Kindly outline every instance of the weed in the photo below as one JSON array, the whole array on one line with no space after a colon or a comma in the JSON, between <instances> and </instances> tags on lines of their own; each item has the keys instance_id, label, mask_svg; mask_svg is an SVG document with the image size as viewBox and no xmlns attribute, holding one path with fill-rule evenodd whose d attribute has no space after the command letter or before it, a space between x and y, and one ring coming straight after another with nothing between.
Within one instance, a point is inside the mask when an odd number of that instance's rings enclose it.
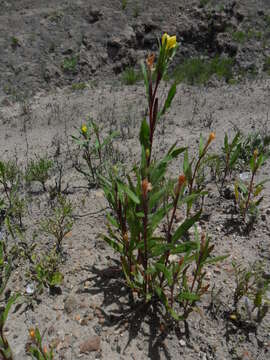
<instances>
[{"instance_id":1,"label":"weed","mask_svg":"<svg viewBox=\"0 0 270 360\"><path fill-rule=\"evenodd\" d=\"M246 32L242 31L236 31L232 33L232 39L237 42L241 44L244 44L245 43L247 39L247 35Z\"/></svg>"},{"instance_id":2,"label":"weed","mask_svg":"<svg viewBox=\"0 0 270 360\"><path fill-rule=\"evenodd\" d=\"M14 37L11 37L11 45L13 49L16 49L20 44L18 38Z\"/></svg>"},{"instance_id":3,"label":"weed","mask_svg":"<svg viewBox=\"0 0 270 360\"><path fill-rule=\"evenodd\" d=\"M77 136L72 136L73 139L78 146L80 151L82 151L82 155L83 159L87 166L87 170L83 169L83 168L79 161L77 156L77 163L74 165L76 170L81 173L87 178L90 185L95 187L98 183L98 174L102 174L106 167L106 153L110 146L113 138L119 133L113 132L104 139L102 139L100 127L93 120L89 120L88 125L82 125L78 131L79 135Z\"/></svg>"},{"instance_id":4,"label":"weed","mask_svg":"<svg viewBox=\"0 0 270 360\"><path fill-rule=\"evenodd\" d=\"M142 69L148 101L148 122L145 118L141 124L139 139L141 147L141 163L133 166L133 174L128 175L124 178L120 176L117 168L112 169L108 178L100 176L105 195L112 210L112 215L108 213L108 233L102 237L120 256L123 272L132 294L136 294L146 303L159 298L168 312L176 320L185 320L201 297L209 289L209 284L204 282L205 273L203 269L206 264L223 259L211 257L214 246L210 244L209 238L204 234L200 236L195 229L195 241L181 241L186 233L200 218L201 210L175 227L174 221L177 208L189 201L197 198L197 194L185 197L186 181L185 175L179 175L178 180L166 178L167 170L170 163L186 150L183 148L177 148L175 144L170 148L165 156L160 160L154 160L153 149L153 143L157 122L169 109L176 92L176 84L172 83L165 102L161 105L157 96L159 87L166 73L168 65L175 53L177 48L176 37L164 34L160 45L158 57L154 71L155 55L149 55L146 64L142 63ZM181 309L180 315L176 309ZM207 150L208 144L203 152Z\"/></svg>"},{"instance_id":5,"label":"weed","mask_svg":"<svg viewBox=\"0 0 270 360\"><path fill-rule=\"evenodd\" d=\"M122 82L126 85L133 85L137 82L141 80L142 80L142 76L140 72L135 70L133 67L129 67L125 69L122 75Z\"/></svg>"},{"instance_id":6,"label":"weed","mask_svg":"<svg viewBox=\"0 0 270 360\"><path fill-rule=\"evenodd\" d=\"M53 360L54 356L53 353L53 349L54 348L50 347L49 351L45 345L44 347L42 343L44 334L42 337L38 328L32 329L32 327L29 331L30 340L31 342L27 347L27 352L31 355L33 359L40 360Z\"/></svg>"},{"instance_id":7,"label":"weed","mask_svg":"<svg viewBox=\"0 0 270 360\"><path fill-rule=\"evenodd\" d=\"M3 162L5 161L0 161L0 185L2 186L2 190L4 194L2 200L2 208L4 208L5 213L5 217L9 217L19 221L19 225L22 227L22 218L24 211L25 205L24 201L19 194L19 190L21 186L21 173L16 163L11 161Z\"/></svg>"},{"instance_id":8,"label":"weed","mask_svg":"<svg viewBox=\"0 0 270 360\"><path fill-rule=\"evenodd\" d=\"M121 0L122 11L123 10L125 10L127 6L128 2L128 0Z\"/></svg>"},{"instance_id":9,"label":"weed","mask_svg":"<svg viewBox=\"0 0 270 360\"><path fill-rule=\"evenodd\" d=\"M31 160L28 165L26 169L25 176L26 182L29 184L34 181L40 182L42 185L44 191L47 191L46 186L46 182L49 178L50 174L50 170L52 169L53 165L53 161L48 159L47 157L39 157L41 158L37 158L37 160Z\"/></svg>"},{"instance_id":10,"label":"weed","mask_svg":"<svg viewBox=\"0 0 270 360\"><path fill-rule=\"evenodd\" d=\"M74 73L76 69L78 61L78 58L74 56L74 57L64 59L61 66L64 71L67 72L72 72Z\"/></svg>"},{"instance_id":11,"label":"weed","mask_svg":"<svg viewBox=\"0 0 270 360\"><path fill-rule=\"evenodd\" d=\"M262 153L260 153L256 148L250 160L250 165L251 177L249 182L247 186L242 180L237 180L235 183L235 201L238 208L243 217L245 222L247 213L251 214L251 220L255 219L258 213L258 207L262 200L263 200L263 196L258 197L261 193L264 188L264 183L270 179L263 180L259 183L255 185L255 176L259 168L263 165L266 160L268 156Z\"/></svg>"},{"instance_id":12,"label":"weed","mask_svg":"<svg viewBox=\"0 0 270 360\"><path fill-rule=\"evenodd\" d=\"M45 288L49 288L50 292L54 293L57 286L61 285L63 280L63 276L59 270L59 265L61 261L59 254L53 249L49 254L40 255L32 254L31 259L31 264L30 269L26 275L33 281L37 283L37 287L34 294L41 294Z\"/></svg>"},{"instance_id":13,"label":"weed","mask_svg":"<svg viewBox=\"0 0 270 360\"><path fill-rule=\"evenodd\" d=\"M70 202L63 196L59 195L57 199L57 204L54 210L53 215L45 220L42 224L42 230L46 233L53 236L56 241L56 250L59 254L62 250L62 244L63 240L71 230L73 225L72 212L72 206Z\"/></svg>"},{"instance_id":14,"label":"weed","mask_svg":"<svg viewBox=\"0 0 270 360\"><path fill-rule=\"evenodd\" d=\"M270 57L267 57L265 60L263 68L264 71L267 72L268 75L270 75Z\"/></svg>"},{"instance_id":15,"label":"weed","mask_svg":"<svg viewBox=\"0 0 270 360\"><path fill-rule=\"evenodd\" d=\"M255 320L259 325L266 315L269 309L269 302L270 300L267 293L269 292L270 279L265 276L263 265L260 263L256 262L248 267L243 267L234 263L233 263L235 283L234 298L234 312L231 316L231 319L238 321L243 320L252 320L252 316L255 311L256 316Z\"/></svg>"},{"instance_id":16,"label":"weed","mask_svg":"<svg viewBox=\"0 0 270 360\"><path fill-rule=\"evenodd\" d=\"M6 360L13 360L13 356L7 339L4 333L4 329L7 318L12 305L16 302L20 295L16 294L12 295L5 293L6 286L10 276L11 272L11 257L7 253L5 243L2 241L0 241L0 289L1 303L5 302L1 307L0 312L0 351L1 359ZM4 294L4 299L2 298Z\"/></svg>"},{"instance_id":17,"label":"weed","mask_svg":"<svg viewBox=\"0 0 270 360\"><path fill-rule=\"evenodd\" d=\"M74 91L78 91L83 90L87 87L86 83L82 82L78 82L80 83L76 83L72 84L71 89Z\"/></svg>"},{"instance_id":18,"label":"weed","mask_svg":"<svg viewBox=\"0 0 270 360\"><path fill-rule=\"evenodd\" d=\"M203 196L207 193L201 192L202 188L202 184L205 177L203 171L204 163L203 161L206 155L208 150L211 143L215 138L215 133L210 133L209 137L206 143L204 145L202 136L200 136L199 149L199 155L197 161L194 157L191 162L189 161L188 150L185 151L183 166L183 171L188 184L188 193L190 198L187 202L187 216L189 215L191 208L195 198L195 193L197 197ZM195 181L197 186L196 192L194 189ZM195 163L193 171L192 167ZM203 205L203 200L202 203Z\"/></svg>"},{"instance_id":19,"label":"weed","mask_svg":"<svg viewBox=\"0 0 270 360\"><path fill-rule=\"evenodd\" d=\"M208 159L211 164L211 169L213 174L216 181L217 186L220 192L223 190L225 182L227 181L228 177L231 179L233 173L236 168L237 164L239 164L239 158L242 150L241 143L240 132L237 132L233 139L231 143L229 143L228 136L229 135L225 134L224 139L224 145L222 149L222 153L212 156Z\"/></svg>"}]
</instances>

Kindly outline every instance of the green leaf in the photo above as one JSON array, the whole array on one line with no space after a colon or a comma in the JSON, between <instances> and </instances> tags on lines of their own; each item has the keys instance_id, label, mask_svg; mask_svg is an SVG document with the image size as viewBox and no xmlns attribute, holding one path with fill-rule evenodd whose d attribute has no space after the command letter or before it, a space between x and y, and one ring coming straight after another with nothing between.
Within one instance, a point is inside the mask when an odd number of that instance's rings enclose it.
<instances>
[{"instance_id":1,"label":"green leaf","mask_svg":"<svg viewBox=\"0 0 270 360\"><path fill-rule=\"evenodd\" d=\"M118 182L118 188L122 191L127 194L127 195L134 203L139 204L140 204L140 200L135 193L131 190L130 190L128 186L124 184L122 184Z\"/></svg>"},{"instance_id":2,"label":"green leaf","mask_svg":"<svg viewBox=\"0 0 270 360\"><path fill-rule=\"evenodd\" d=\"M11 296L8 301L3 312L1 313L0 322L2 328L4 326L9 313L11 307L16 301L19 298L20 294L16 294L12 296Z\"/></svg>"},{"instance_id":3,"label":"green leaf","mask_svg":"<svg viewBox=\"0 0 270 360\"><path fill-rule=\"evenodd\" d=\"M171 87L168 93L168 95L163 108L159 116L160 118L160 115L164 115L167 110L171 105L173 99L176 93L176 83L174 83Z\"/></svg>"},{"instance_id":4,"label":"green leaf","mask_svg":"<svg viewBox=\"0 0 270 360\"><path fill-rule=\"evenodd\" d=\"M228 137L227 133L226 132L224 139L224 148L227 155L229 152Z\"/></svg>"},{"instance_id":5,"label":"green leaf","mask_svg":"<svg viewBox=\"0 0 270 360\"><path fill-rule=\"evenodd\" d=\"M204 261L204 265L207 264L213 264L224 260L228 258L229 256L230 255L225 255L223 256L219 256L207 259Z\"/></svg>"},{"instance_id":6,"label":"green leaf","mask_svg":"<svg viewBox=\"0 0 270 360\"><path fill-rule=\"evenodd\" d=\"M182 237L189 229L191 227L200 219L201 215L201 211L191 218L186 219L177 229L172 237L172 243L174 243Z\"/></svg>"},{"instance_id":7,"label":"green leaf","mask_svg":"<svg viewBox=\"0 0 270 360\"><path fill-rule=\"evenodd\" d=\"M241 144L238 144L237 148L236 149L231 156L229 163L229 167L232 168L237 160L238 160L241 150Z\"/></svg>"},{"instance_id":8,"label":"green leaf","mask_svg":"<svg viewBox=\"0 0 270 360\"><path fill-rule=\"evenodd\" d=\"M163 264L158 262L158 263L155 264L155 268L160 272L165 275L166 281L167 279L168 286L171 286L173 281L173 277L171 271L169 271L169 269Z\"/></svg>"},{"instance_id":9,"label":"green leaf","mask_svg":"<svg viewBox=\"0 0 270 360\"><path fill-rule=\"evenodd\" d=\"M200 296L194 293L188 292L181 292L178 297L178 299L181 303L183 300L187 300L192 302L200 300Z\"/></svg>"},{"instance_id":10,"label":"green leaf","mask_svg":"<svg viewBox=\"0 0 270 360\"><path fill-rule=\"evenodd\" d=\"M150 128L148 124L146 119L143 119L142 124L141 122L140 137L140 142L142 146L143 146L145 150L150 148Z\"/></svg>"},{"instance_id":11,"label":"green leaf","mask_svg":"<svg viewBox=\"0 0 270 360\"><path fill-rule=\"evenodd\" d=\"M123 253L123 245L119 243L117 243L113 240L109 238L105 235L102 235L102 237L113 249L121 254Z\"/></svg>"},{"instance_id":12,"label":"green leaf","mask_svg":"<svg viewBox=\"0 0 270 360\"><path fill-rule=\"evenodd\" d=\"M149 100L149 83L147 71L145 65L143 61L141 63L141 69L143 76L146 92L148 100Z\"/></svg>"},{"instance_id":13,"label":"green leaf","mask_svg":"<svg viewBox=\"0 0 270 360\"><path fill-rule=\"evenodd\" d=\"M199 156L201 157L203 154L204 147L202 134L200 134L199 147Z\"/></svg>"},{"instance_id":14,"label":"green leaf","mask_svg":"<svg viewBox=\"0 0 270 360\"><path fill-rule=\"evenodd\" d=\"M63 279L63 275L59 272L54 272L50 281L50 286L54 286L59 285L62 283Z\"/></svg>"}]
</instances>

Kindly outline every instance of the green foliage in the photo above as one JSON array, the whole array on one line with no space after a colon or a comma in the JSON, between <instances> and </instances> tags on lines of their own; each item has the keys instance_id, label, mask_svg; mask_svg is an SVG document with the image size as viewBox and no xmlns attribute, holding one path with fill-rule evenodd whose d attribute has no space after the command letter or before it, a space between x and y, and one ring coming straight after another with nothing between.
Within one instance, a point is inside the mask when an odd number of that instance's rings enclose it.
<instances>
[{"instance_id":1,"label":"green foliage","mask_svg":"<svg viewBox=\"0 0 270 360\"><path fill-rule=\"evenodd\" d=\"M270 288L270 279L266 277L263 265L260 263L256 262L247 267L243 267L234 263L233 262L235 283L234 298L234 314L231 318L239 321L242 320L255 320L259 325L266 315L269 309L269 305L270 301L268 293Z\"/></svg>"},{"instance_id":2,"label":"green foliage","mask_svg":"<svg viewBox=\"0 0 270 360\"><path fill-rule=\"evenodd\" d=\"M1 359L6 360L12 360L13 356L7 339L4 334L4 329L7 318L10 310L13 304L15 303L19 296L19 294L15 294L11 296L9 293L7 297L5 291L7 283L11 274L12 267L11 266L11 257L7 252L5 243L2 241L0 241L0 295L1 299L0 322L0 351Z\"/></svg>"},{"instance_id":3,"label":"green foliage","mask_svg":"<svg viewBox=\"0 0 270 360\"><path fill-rule=\"evenodd\" d=\"M205 157L209 149L210 144L215 139L215 134L211 133L209 136L208 141L204 144L202 136L200 136L199 149L198 159L193 158L191 161L189 159L188 150L185 151L183 166L183 172L187 181L188 185L188 190L189 198L187 202L187 215L189 215L191 208L193 203L197 198L202 197L201 209L203 205L203 198L206 193L202 191L204 186L205 176L204 170L206 165Z\"/></svg>"},{"instance_id":4,"label":"green foliage","mask_svg":"<svg viewBox=\"0 0 270 360\"><path fill-rule=\"evenodd\" d=\"M21 181L21 173L16 163L12 161L0 161L0 191L2 192L1 205L2 209L4 209L6 218L8 217L15 221L15 226L19 221L19 226L22 227L22 218L25 208L25 202L19 193L20 187L22 186Z\"/></svg>"},{"instance_id":5,"label":"green foliage","mask_svg":"<svg viewBox=\"0 0 270 360\"><path fill-rule=\"evenodd\" d=\"M270 75L270 57L266 57L264 64L264 67L263 68L265 72L267 72L268 75Z\"/></svg>"},{"instance_id":6,"label":"green foliage","mask_svg":"<svg viewBox=\"0 0 270 360\"><path fill-rule=\"evenodd\" d=\"M72 206L71 202L66 199L66 197L59 195L57 199L57 204L54 210L52 215L44 220L42 224L42 230L46 233L53 236L56 241L56 251L59 253L62 249L62 244L63 240L71 230L73 225L72 210Z\"/></svg>"},{"instance_id":7,"label":"green foliage","mask_svg":"<svg viewBox=\"0 0 270 360\"><path fill-rule=\"evenodd\" d=\"M270 135L267 133L258 132L254 132L254 133L249 134L246 136L241 136L241 151L239 157L241 164L242 168L245 169L249 167L250 157L254 152L257 149L259 153L263 153L267 156L270 156Z\"/></svg>"},{"instance_id":8,"label":"green foliage","mask_svg":"<svg viewBox=\"0 0 270 360\"><path fill-rule=\"evenodd\" d=\"M83 90L87 87L86 83L82 82L78 82L80 83L75 83L71 85L71 89L74 91L78 91Z\"/></svg>"},{"instance_id":9,"label":"green foliage","mask_svg":"<svg viewBox=\"0 0 270 360\"><path fill-rule=\"evenodd\" d=\"M128 0L121 0L122 11L123 10L125 10L127 6L128 2Z\"/></svg>"},{"instance_id":10,"label":"green foliage","mask_svg":"<svg viewBox=\"0 0 270 360\"><path fill-rule=\"evenodd\" d=\"M236 169L239 164L239 160L242 149L240 132L237 132L230 143L228 137L227 133L225 134L224 139L224 143L221 154L216 154L209 157L208 160L218 188L221 193L224 188L224 185L227 180L231 178Z\"/></svg>"},{"instance_id":11,"label":"green foliage","mask_svg":"<svg viewBox=\"0 0 270 360\"><path fill-rule=\"evenodd\" d=\"M80 163L80 158L81 157L77 156L76 161L74 165L75 169L86 177L90 186L98 186L98 175L104 173L107 169L108 164L107 163L108 155L113 151L112 146L112 140L117 136L118 132L113 132L104 138L102 136L100 127L93 120L89 120L87 125L83 125L78 131L78 136L72 136L72 138L79 148L79 150L82 154L83 164Z\"/></svg>"},{"instance_id":12,"label":"green foliage","mask_svg":"<svg viewBox=\"0 0 270 360\"><path fill-rule=\"evenodd\" d=\"M199 2L200 7L204 7L208 5L209 4L211 0L200 0L200 4Z\"/></svg>"},{"instance_id":13,"label":"green foliage","mask_svg":"<svg viewBox=\"0 0 270 360\"><path fill-rule=\"evenodd\" d=\"M74 57L64 59L61 66L64 72L75 72L77 66L78 60L79 59L75 56L72 56Z\"/></svg>"},{"instance_id":14,"label":"green foliage","mask_svg":"<svg viewBox=\"0 0 270 360\"><path fill-rule=\"evenodd\" d=\"M215 73L220 79L224 78L228 83L233 77L233 70L234 60L231 58L216 57L208 61L198 58L194 58L185 60L182 64L177 65L173 73L173 77L177 83L185 82L191 85L206 84Z\"/></svg>"},{"instance_id":15,"label":"green foliage","mask_svg":"<svg viewBox=\"0 0 270 360\"><path fill-rule=\"evenodd\" d=\"M20 45L19 42L18 38L17 38L13 36L12 38L11 36L11 46L15 49Z\"/></svg>"},{"instance_id":16,"label":"green foliage","mask_svg":"<svg viewBox=\"0 0 270 360\"><path fill-rule=\"evenodd\" d=\"M31 355L32 359L39 360L53 360L54 356L52 347L48 350L46 346L43 345L43 335L42 337L38 328L34 328L36 329L30 329L29 332L31 342L30 346L28 346L27 352Z\"/></svg>"},{"instance_id":17,"label":"green foliage","mask_svg":"<svg viewBox=\"0 0 270 360\"><path fill-rule=\"evenodd\" d=\"M141 80L142 80L142 76L140 72L135 70L133 67L127 67L122 74L122 82L126 85L133 85L137 82Z\"/></svg>"},{"instance_id":18,"label":"green foliage","mask_svg":"<svg viewBox=\"0 0 270 360\"><path fill-rule=\"evenodd\" d=\"M30 269L26 275L33 281L37 283L37 288L36 286L35 294L41 294L45 288L49 288L52 293L54 289L61 284L63 280L63 276L59 269L59 265L61 261L59 254L53 249L50 253L46 254L37 255L33 253L31 257L31 262Z\"/></svg>"},{"instance_id":19,"label":"green foliage","mask_svg":"<svg viewBox=\"0 0 270 360\"><path fill-rule=\"evenodd\" d=\"M258 208L264 197L261 194L264 188L264 185L269 179L264 180L256 184L255 183L255 176L260 167L264 164L268 156L267 154L260 153L256 148L250 160L250 170L251 176L249 181L250 182L246 183L240 179L235 182L234 190L235 188L235 200L236 206L239 211L243 217L245 222L247 214L251 215L250 216L250 220L253 221L256 219L258 212Z\"/></svg>"},{"instance_id":20,"label":"green foliage","mask_svg":"<svg viewBox=\"0 0 270 360\"><path fill-rule=\"evenodd\" d=\"M37 158L37 160L30 160L30 161L26 169L25 176L26 181L28 184L34 181L40 182L42 185L45 192L46 190L46 182L49 178L50 174L50 170L52 169L53 165L53 161L49 159L46 157L39 157L41 158Z\"/></svg>"},{"instance_id":21,"label":"green foliage","mask_svg":"<svg viewBox=\"0 0 270 360\"><path fill-rule=\"evenodd\" d=\"M245 43L247 39L247 35L246 32L242 31L236 31L232 33L232 39L237 42L241 44L244 44Z\"/></svg>"},{"instance_id":22,"label":"green foliage","mask_svg":"<svg viewBox=\"0 0 270 360\"><path fill-rule=\"evenodd\" d=\"M107 177L100 176L100 181L112 212L107 214L108 218L107 234L101 237L119 254L124 275L132 294L136 294L145 302L159 299L174 320L185 320L209 287L209 283L205 279L204 265L223 259L213 257L212 252L214 248L205 234L200 235L195 231L195 240L187 240L188 230L200 219L201 211L186 217L181 223L174 224L176 211L188 203L192 205L193 201L202 196L201 192L191 192L185 196L187 170L186 175L180 175L178 180L169 178L167 174L169 165L186 150L174 144L161 159L155 161L152 151L155 130L159 120L169 109L176 92L176 85L172 84L163 104L159 103L157 95L159 86L167 71L168 64L174 55L177 48L173 38L164 37L159 50L159 56L153 73L153 58L149 57L147 61L147 68L142 63L142 69L148 102L148 119L143 119L140 130L139 138L141 149L141 160L139 165L134 165L132 171L125 177L120 176L116 167L111 171ZM200 163L214 137L213 133L205 146L201 142L199 151Z\"/></svg>"}]
</instances>

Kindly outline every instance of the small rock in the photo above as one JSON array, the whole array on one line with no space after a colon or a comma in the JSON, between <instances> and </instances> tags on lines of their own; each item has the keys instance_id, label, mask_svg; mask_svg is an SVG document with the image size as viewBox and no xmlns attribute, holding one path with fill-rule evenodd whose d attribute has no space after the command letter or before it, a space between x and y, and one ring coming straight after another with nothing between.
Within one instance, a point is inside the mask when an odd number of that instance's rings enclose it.
<instances>
[{"instance_id":1,"label":"small rock","mask_svg":"<svg viewBox=\"0 0 270 360\"><path fill-rule=\"evenodd\" d=\"M65 300L64 305L64 309L68 315L69 314L72 313L78 306L77 300L74 295L69 295Z\"/></svg>"},{"instance_id":2,"label":"small rock","mask_svg":"<svg viewBox=\"0 0 270 360\"><path fill-rule=\"evenodd\" d=\"M82 343L80 345L80 353L88 353L94 351L99 351L100 349L100 344L101 340L99 336L92 336L90 337Z\"/></svg>"},{"instance_id":3,"label":"small rock","mask_svg":"<svg viewBox=\"0 0 270 360\"><path fill-rule=\"evenodd\" d=\"M179 343L181 347L185 347L186 346L186 342L182 339L180 339Z\"/></svg>"}]
</instances>

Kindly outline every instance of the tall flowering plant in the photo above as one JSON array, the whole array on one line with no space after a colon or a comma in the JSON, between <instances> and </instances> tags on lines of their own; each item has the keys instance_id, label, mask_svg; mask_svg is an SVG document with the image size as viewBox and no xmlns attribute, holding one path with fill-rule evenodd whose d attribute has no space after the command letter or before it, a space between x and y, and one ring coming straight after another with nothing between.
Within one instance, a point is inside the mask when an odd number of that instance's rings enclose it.
<instances>
[{"instance_id":1,"label":"tall flowering plant","mask_svg":"<svg viewBox=\"0 0 270 360\"><path fill-rule=\"evenodd\" d=\"M103 239L119 254L124 274L132 295L136 294L142 301L147 302L159 299L173 318L177 320L181 319L185 320L203 294L207 291L209 284L205 279L204 267L207 263L216 261L221 259L211 257L214 246L209 244L209 240L205 234L200 235L195 232L195 239L187 241L187 231L200 219L201 211L189 216L181 223L175 224L176 211L186 204L196 200L200 196L199 192L186 194L185 190L188 185L187 177L183 174L179 174L175 179L168 178L167 173L168 165L187 149L183 147L177 147L175 143L168 151L161 160L156 160L153 154L154 135L160 118L165 114L170 107L176 92L176 83L172 84L164 102L160 104L159 95L159 89L170 62L177 50L178 44L175 37L164 34L160 42L158 56L150 54L142 65L148 108L148 117L142 120L139 137L141 152L141 158L139 166L135 165L130 173L124 179L120 177L115 167L107 178L101 177L101 182L113 215L108 214L108 221L107 234L103 235Z\"/></svg>"}]
</instances>

